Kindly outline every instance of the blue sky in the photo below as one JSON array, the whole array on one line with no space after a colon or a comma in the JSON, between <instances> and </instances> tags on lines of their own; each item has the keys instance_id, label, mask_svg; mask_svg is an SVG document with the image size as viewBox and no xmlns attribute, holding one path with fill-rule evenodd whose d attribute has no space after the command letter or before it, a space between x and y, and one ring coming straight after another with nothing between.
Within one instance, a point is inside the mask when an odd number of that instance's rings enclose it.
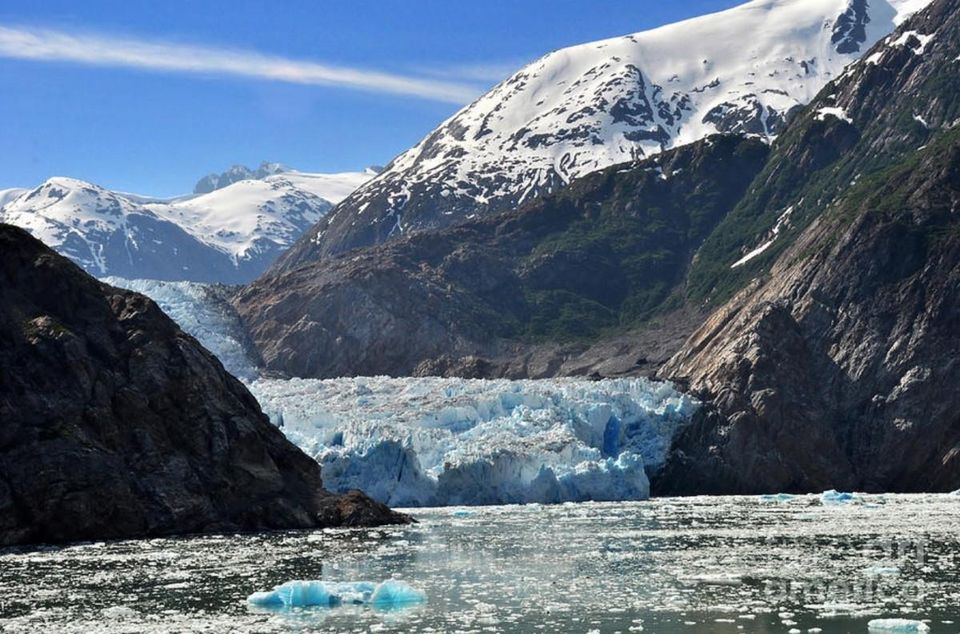
<instances>
[{"instance_id":1,"label":"blue sky","mask_svg":"<svg viewBox=\"0 0 960 634\"><path fill-rule=\"evenodd\" d=\"M117 190L164 196L187 192L201 175L239 163L254 165L262 160L277 161L308 171L348 171L386 162L418 140L472 97L542 54L561 47L637 31L736 5L738 0L498 0L250 1L211 2L107 0L5 0L0 6L0 187L32 186L53 175L80 177Z\"/></svg>"}]
</instances>

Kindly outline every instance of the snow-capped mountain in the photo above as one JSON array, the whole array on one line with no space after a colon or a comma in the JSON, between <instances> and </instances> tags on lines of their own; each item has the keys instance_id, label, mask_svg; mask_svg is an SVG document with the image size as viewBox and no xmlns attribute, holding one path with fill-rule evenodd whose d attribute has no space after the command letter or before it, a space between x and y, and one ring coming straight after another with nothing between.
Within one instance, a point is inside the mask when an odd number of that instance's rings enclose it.
<instances>
[{"instance_id":1,"label":"snow-capped mountain","mask_svg":"<svg viewBox=\"0 0 960 634\"><path fill-rule=\"evenodd\" d=\"M224 172L209 174L198 181L192 193L199 194L209 193L243 180L261 180L269 176L290 171L288 167L280 163L263 162L255 170L242 165L234 165Z\"/></svg>"},{"instance_id":2,"label":"snow-capped mountain","mask_svg":"<svg viewBox=\"0 0 960 634\"><path fill-rule=\"evenodd\" d=\"M203 195L161 200L116 192L79 180L55 176L33 190L0 190L0 221L23 227L49 246L72 259L93 275L208 282L244 283L258 276L288 247L337 203L376 173L371 170L336 174L313 174L290 171L269 175L259 180L243 180Z\"/></svg>"},{"instance_id":3,"label":"snow-capped mountain","mask_svg":"<svg viewBox=\"0 0 960 634\"><path fill-rule=\"evenodd\" d=\"M474 215L501 211L561 187L573 179L610 165L633 160L718 133L743 133L772 139L781 131L791 110L810 101L828 81L929 0L754 0L732 9L643 32L556 51L527 66L442 124L416 146L398 157L376 178L353 194L281 259L279 268L383 241L406 231L440 227Z\"/></svg>"}]
</instances>

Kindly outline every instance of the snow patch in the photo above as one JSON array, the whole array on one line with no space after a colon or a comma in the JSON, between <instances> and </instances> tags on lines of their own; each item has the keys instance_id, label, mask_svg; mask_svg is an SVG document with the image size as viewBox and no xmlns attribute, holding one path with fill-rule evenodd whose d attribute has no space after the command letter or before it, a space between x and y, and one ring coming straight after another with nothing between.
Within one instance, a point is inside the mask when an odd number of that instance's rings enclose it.
<instances>
[{"instance_id":1,"label":"snow patch","mask_svg":"<svg viewBox=\"0 0 960 634\"><path fill-rule=\"evenodd\" d=\"M784 211L778 218L774 226L770 232L770 236L768 240L748 253L731 265L731 270L740 267L762 254L774 244L784 226L788 223L790 216L794 209L793 205Z\"/></svg>"},{"instance_id":2,"label":"snow patch","mask_svg":"<svg viewBox=\"0 0 960 634\"><path fill-rule=\"evenodd\" d=\"M916 38L920 45L916 47L910 46L911 51L917 55L923 54L928 44L935 38L935 34L923 35L916 31L905 31L895 40L891 44L891 46L904 47L908 45L912 38Z\"/></svg>"},{"instance_id":3,"label":"snow patch","mask_svg":"<svg viewBox=\"0 0 960 634\"><path fill-rule=\"evenodd\" d=\"M847 123L852 124L852 121L843 108L837 107L824 107L819 109L816 118L819 121L825 121L829 115Z\"/></svg>"}]
</instances>

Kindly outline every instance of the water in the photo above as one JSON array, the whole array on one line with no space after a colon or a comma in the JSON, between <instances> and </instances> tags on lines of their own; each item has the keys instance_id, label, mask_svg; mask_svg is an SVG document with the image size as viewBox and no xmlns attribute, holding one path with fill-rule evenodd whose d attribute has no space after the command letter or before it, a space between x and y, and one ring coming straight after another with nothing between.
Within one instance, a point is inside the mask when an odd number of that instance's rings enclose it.
<instances>
[{"instance_id":1,"label":"water","mask_svg":"<svg viewBox=\"0 0 960 634\"><path fill-rule=\"evenodd\" d=\"M647 502L415 510L416 526L358 531L320 531L112 542L0 554L0 629L4 632L322 632L326 631L619 632L790 632L819 628L825 633L866 632L868 619L883 617L928 619L933 632L960 632L960 498L947 496L882 496L861 505L827 507L811 496L780 503L751 498L660 499ZM264 612L247 607L246 595L292 579L381 580L396 576L427 592L428 603L414 608L383 613L364 607Z\"/></svg>"}]
</instances>

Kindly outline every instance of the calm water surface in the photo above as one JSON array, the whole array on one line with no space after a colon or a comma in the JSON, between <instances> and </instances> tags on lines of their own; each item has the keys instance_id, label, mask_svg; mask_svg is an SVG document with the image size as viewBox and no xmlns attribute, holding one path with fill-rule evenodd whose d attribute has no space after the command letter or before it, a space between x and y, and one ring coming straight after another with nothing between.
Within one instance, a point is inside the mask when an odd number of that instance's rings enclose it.
<instances>
[{"instance_id":1,"label":"calm water surface","mask_svg":"<svg viewBox=\"0 0 960 634\"><path fill-rule=\"evenodd\" d=\"M960 498L948 496L880 496L858 505L824 506L816 495L776 503L754 498L663 499L639 503L414 510L417 526L357 531L325 531L95 543L52 549L0 552L0 632L446 632L791 632L819 628L825 633L866 632L869 619L884 617L927 619L933 632L960 633ZM381 580L399 577L428 593L426 605L384 613L367 608L311 609L269 612L253 610L244 601L249 594L292 579Z\"/></svg>"}]
</instances>

